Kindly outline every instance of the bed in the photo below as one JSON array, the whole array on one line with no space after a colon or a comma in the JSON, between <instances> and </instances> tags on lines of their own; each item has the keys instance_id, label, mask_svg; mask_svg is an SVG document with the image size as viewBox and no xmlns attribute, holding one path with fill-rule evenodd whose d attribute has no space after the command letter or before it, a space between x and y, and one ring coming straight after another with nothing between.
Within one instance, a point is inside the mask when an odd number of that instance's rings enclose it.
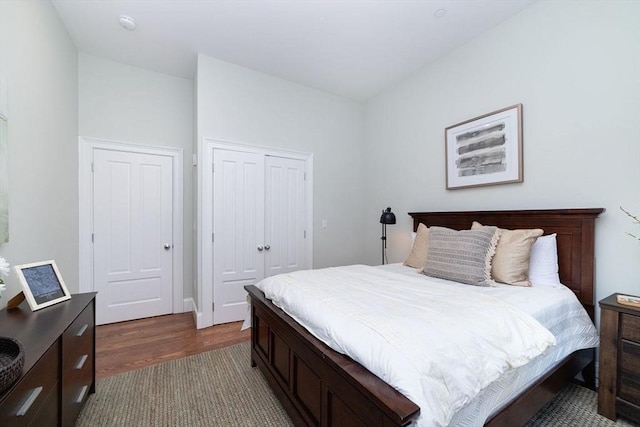
<instances>
[{"instance_id":1,"label":"bed","mask_svg":"<svg viewBox=\"0 0 640 427\"><path fill-rule=\"evenodd\" d=\"M315 337L274 304L256 286L246 286L250 298L252 316L251 363L259 368L296 425L309 426L406 426L416 420L420 412L419 406L349 357L333 350ZM412 213L415 231L420 223L430 226L440 226L460 230L469 229L473 220L509 229L542 228L546 234L557 234L559 272L562 283L571 290L593 320L594 231L596 218L603 209L566 209L562 210L455 212ZM581 372L586 384L593 387L594 375L594 348L588 348L570 354L537 377L533 383L527 384L487 417L486 425L495 426L522 425L568 382Z\"/></svg>"}]
</instances>

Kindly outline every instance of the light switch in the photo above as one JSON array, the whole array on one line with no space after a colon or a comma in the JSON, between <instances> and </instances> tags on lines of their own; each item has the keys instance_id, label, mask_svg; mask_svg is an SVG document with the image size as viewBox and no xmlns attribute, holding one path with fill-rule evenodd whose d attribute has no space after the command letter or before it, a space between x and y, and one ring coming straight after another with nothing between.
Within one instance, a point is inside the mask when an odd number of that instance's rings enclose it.
<instances>
[{"instance_id":1,"label":"light switch","mask_svg":"<svg viewBox=\"0 0 640 427\"><path fill-rule=\"evenodd\" d=\"M322 229L326 229L328 226L328 221L325 219L321 221L321 227Z\"/></svg>"}]
</instances>

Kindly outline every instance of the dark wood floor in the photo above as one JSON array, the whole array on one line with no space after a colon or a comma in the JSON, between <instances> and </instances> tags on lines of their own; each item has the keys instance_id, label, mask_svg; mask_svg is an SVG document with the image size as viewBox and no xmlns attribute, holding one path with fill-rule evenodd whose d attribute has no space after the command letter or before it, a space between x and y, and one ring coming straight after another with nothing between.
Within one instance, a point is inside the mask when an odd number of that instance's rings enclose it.
<instances>
[{"instance_id":1,"label":"dark wood floor","mask_svg":"<svg viewBox=\"0 0 640 427\"><path fill-rule=\"evenodd\" d=\"M250 340L250 329L240 332L241 322L225 324L199 330L196 329L192 313L182 313L99 326L96 329L96 378L98 379L207 351Z\"/></svg>"}]
</instances>

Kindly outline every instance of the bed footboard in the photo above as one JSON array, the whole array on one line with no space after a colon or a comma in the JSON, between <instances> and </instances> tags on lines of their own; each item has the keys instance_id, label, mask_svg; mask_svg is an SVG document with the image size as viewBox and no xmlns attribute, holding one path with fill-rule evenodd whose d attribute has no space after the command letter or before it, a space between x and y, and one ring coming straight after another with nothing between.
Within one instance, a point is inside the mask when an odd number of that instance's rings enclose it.
<instances>
[{"instance_id":1,"label":"bed footboard","mask_svg":"<svg viewBox=\"0 0 640 427\"><path fill-rule=\"evenodd\" d=\"M346 426L381 427L406 426L417 416L420 407L351 359L334 351L319 341L268 300L256 286L245 286L251 300L252 319L251 354L252 367L257 365L296 426Z\"/></svg>"}]
</instances>

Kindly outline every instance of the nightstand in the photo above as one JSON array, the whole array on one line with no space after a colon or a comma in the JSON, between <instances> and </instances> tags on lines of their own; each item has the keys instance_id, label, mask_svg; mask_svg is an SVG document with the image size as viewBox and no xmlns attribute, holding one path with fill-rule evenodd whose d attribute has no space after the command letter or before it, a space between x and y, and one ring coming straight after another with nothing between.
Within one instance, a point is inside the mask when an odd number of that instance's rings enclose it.
<instances>
[{"instance_id":1,"label":"nightstand","mask_svg":"<svg viewBox=\"0 0 640 427\"><path fill-rule=\"evenodd\" d=\"M640 308L619 304L616 300L616 293L598 302L601 309L600 332L598 407L598 413L610 419L615 421L618 414L630 420L640 423Z\"/></svg>"}]
</instances>

